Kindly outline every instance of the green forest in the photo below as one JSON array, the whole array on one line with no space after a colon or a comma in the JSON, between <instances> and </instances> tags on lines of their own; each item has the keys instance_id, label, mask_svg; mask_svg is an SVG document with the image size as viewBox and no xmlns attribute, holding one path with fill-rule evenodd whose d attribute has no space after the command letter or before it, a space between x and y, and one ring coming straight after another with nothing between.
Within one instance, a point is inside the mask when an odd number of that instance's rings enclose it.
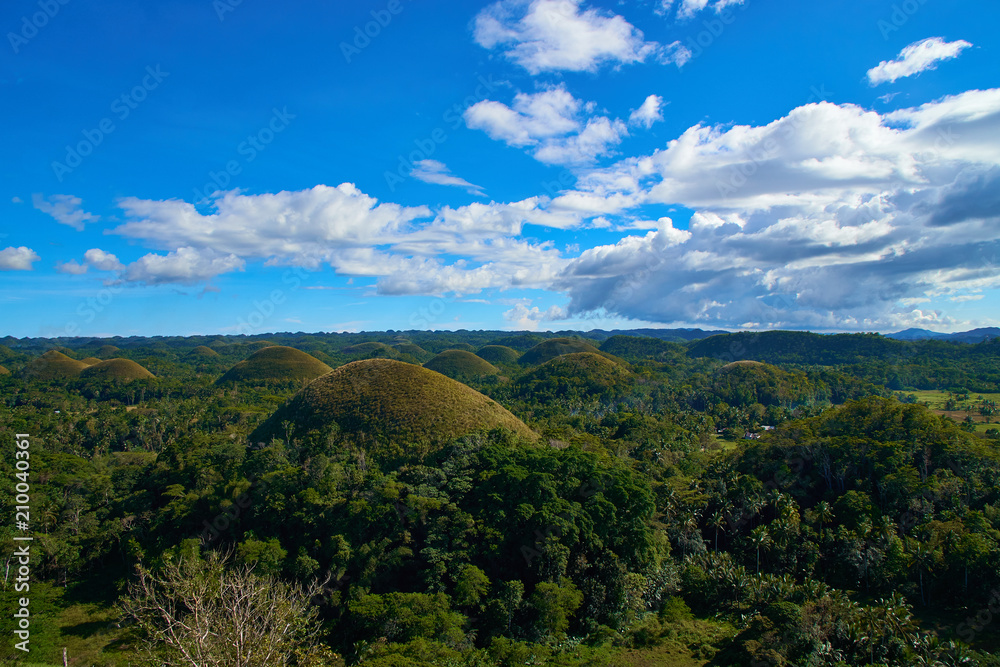
<instances>
[{"instance_id":1,"label":"green forest","mask_svg":"<svg viewBox=\"0 0 1000 667\"><path fill-rule=\"evenodd\" d=\"M0 433L5 504L1 664L49 666L227 665L512 667L516 665L729 667L1000 666L1000 342L897 341L876 334L738 333L691 340L577 332L391 331L365 334L34 339L0 338ZM19 548L30 543L30 577L19 583ZM29 598L30 618L15 616ZM16 648L30 634L30 653Z\"/></svg>"}]
</instances>

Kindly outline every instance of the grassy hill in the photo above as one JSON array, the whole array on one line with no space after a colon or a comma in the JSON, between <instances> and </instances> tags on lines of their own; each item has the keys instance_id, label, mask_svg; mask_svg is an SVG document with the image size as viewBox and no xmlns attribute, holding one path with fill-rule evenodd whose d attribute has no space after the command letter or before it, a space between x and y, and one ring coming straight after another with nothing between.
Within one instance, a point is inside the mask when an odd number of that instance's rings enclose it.
<instances>
[{"instance_id":1,"label":"grassy hill","mask_svg":"<svg viewBox=\"0 0 1000 667\"><path fill-rule=\"evenodd\" d=\"M392 347L396 349L400 354L410 355L419 360L425 361L430 358L434 354L411 342L401 342L393 345Z\"/></svg>"},{"instance_id":2,"label":"grassy hill","mask_svg":"<svg viewBox=\"0 0 1000 667\"><path fill-rule=\"evenodd\" d=\"M448 377L459 381L492 375L497 375L499 372L497 368L485 360L470 352L463 350L448 350L439 354L425 364L424 367L442 374Z\"/></svg>"},{"instance_id":3,"label":"grassy hill","mask_svg":"<svg viewBox=\"0 0 1000 667\"><path fill-rule=\"evenodd\" d=\"M373 341L356 344L346 347L341 350L342 354L353 356L364 356L366 357L374 355L386 357L395 357L398 351L387 344L380 342Z\"/></svg>"},{"instance_id":4,"label":"grassy hill","mask_svg":"<svg viewBox=\"0 0 1000 667\"><path fill-rule=\"evenodd\" d=\"M501 345L488 345L481 348L476 355L492 364L515 364L521 355L518 351L510 347Z\"/></svg>"},{"instance_id":5,"label":"grassy hill","mask_svg":"<svg viewBox=\"0 0 1000 667\"><path fill-rule=\"evenodd\" d=\"M312 380L331 371L331 367L306 353L290 347L274 346L257 351L245 360L238 363L220 378L216 383L221 384L231 382L259 382L301 380Z\"/></svg>"},{"instance_id":6,"label":"grassy hill","mask_svg":"<svg viewBox=\"0 0 1000 667\"><path fill-rule=\"evenodd\" d=\"M82 362L90 366L101 363L102 360L95 357L87 357L82 360Z\"/></svg>"},{"instance_id":7,"label":"grassy hill","mask_svg":"<svg viewBox=\"0 0 1000 667\"><path fill-rule=\"evenodd\" d=\"M544 341L544 337L534 334L516 334L497 339L490 342L490 344L512 348L520 352L526 351Z\"/></svg>"},{"instance_id":8,"label":"grassy hill","mask_svg":"<svg viewBox=\"0 0 1000 667\"><path fill-rule=\"evenodd\" d=\"M780 405L795 405L806 401L812 393L807 379L803 373L792 373L769 364L746 360L728 363L716 372L712 388L714 394L729 405L746 407L758 403L765 406Z\"/></svg>"},{"instance_id":9,"label":"grassy hill","mask_svg":"<svg viewBox=\"0 0 1000 667\"><path fill-rule=\"evenodd\" d=\"M0 375L10 375L10 371L6 368L4 366L0 366Z\"/></svg>"},{"instance_id":10,"label":"grassy hill","mask_svg":"<svg viewBox=\"0 0 1000 667\"><path fill-rule=\"evenodd\" d=\"M27 364L21 372L22 376L28 379L33 379L45 381L49 380L73 378L79 376L84 369L88 368L87 364L71 358L56 350L50 350Z\"/></svg>"},{"instance_id":11,"label":"grassy hill","mask_svg":"<svg viewBox=\"0 0 1000 667\"><path fill-rule=\"evenodd\" d=\"M101 362L85 368L80 373L80 377L90 379L101 379L127 381L142 379L151 379L156 377L145 368L136 362L126 359L117 358Z\"/></svg>"},{"instance_id":12,"label":"grassy hill","mask_svg":"<svg viewBox=\"0 0 1000 667\"><path fill-rule=\"evenodd\" d=\"M583 353L583 352L607 356L589 342L578 338L555 338L541 342L525 352L519 361L522 365L538 365L564 354Z\"/></svg>"},{"instance_id":13,"label":"grassy hill","mask_svg":"<svg viewBox=\"0 0 1000 667\"><path fill-rule=\"evenodd\" d=\"M205 360L218 359L222 356L213 349L206 346L202 345L194 348L187 354L188 358Z\"/></svg>"},{"instance_id":14,"label":"grassy hill","mask_svg":"<svg viewBox=\"0 0 1000 667\"><path fill-rule=\"evenodd\" d=\"M588 396L617 395L626 390L631 384L633 377L632 373L618 363L598 354L587 352L580 352L561 355L546 362L518 379L516 385L518 393L522 396Z\"/></svg>"},{"instance_id":15,"label":"grassy hill","mask_svg":"<svg viewBox=\"0 0 1000 667\"><path fill-rule=\"evenodd\" d=\"M354 362L341 367L311 383L277 411L251 435L251 442L265 442L274 437L285 438L282 422L291 422L295 434L303 435L311 430L320 430L335 424L343 432L370 438L385 439L402 445L441 444L476 430L504 427L530 440L537 438L525 424L496 402L465 385L428 369L394 360L372 359Z\"/></svg>"},{"instance_id":16,"label":"grassy hill","mask_svg":"<svg viewBox=\"0 0 1000 667\"><path fill-rule=\"evenodd\" d=\"M105 345L99 348L95 356L103 359L107 359L114 358L117 354L121 352L121 349L113 345Z\"/></svg>"}]
</instances>

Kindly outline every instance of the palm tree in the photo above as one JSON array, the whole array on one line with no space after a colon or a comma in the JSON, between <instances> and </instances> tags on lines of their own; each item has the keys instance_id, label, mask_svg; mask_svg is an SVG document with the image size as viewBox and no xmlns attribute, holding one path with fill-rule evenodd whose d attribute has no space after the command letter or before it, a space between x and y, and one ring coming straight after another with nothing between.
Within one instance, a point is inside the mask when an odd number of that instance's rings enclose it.
<instances>
[{"instance_id":1,"label":"palm tree","mask_svg":"<svg viewBox=\"0 0 1000 667\"><path fill-rule=\"evenodd\" d=\"M756 549L756 567L758 574L760 571L760 551L761 547L765 547L771 543L770 536L766 527L764 526L759 526L752 530L749 537L750 542Z\"/></svg>"},{"instance_id":2,"label":"palm tree","mask_svg":"<svg viewBox=\"0 0 1000 667\"><path fill-rule=\"evenodd\" d=\"M930 545L914 540L910 542L911 548L909 552L909 563L911 568L917 569L919 578L922 605L926 605L924 589L924 573L931 573L937 560L938 554Z\"/></svg>"},{"instance_id":3,"label":"palm tree","mask_svg":"<svg viewBox=\"0 0 1000 667\"><path fill-rule=\"evenodd\" d=\"M709 518L707 523L711 527L715 529L715 552L718 553L718 537L720 529L724 531L727 523L724 513L720 510L712 514Z\"/></svg>"},{"instance_id":4,"label":"palm tree","mask_svg":"<svg viewBox=\"0 0 1000 667\"><path fill-rule=\"evenodd\" d=\"M834 520L834 515L831 505L825 501L821 501L814 509L815 516L817 521L820 525L821 535L822 540L825 536L824 526Z\"/></svg>"}]
</instances>

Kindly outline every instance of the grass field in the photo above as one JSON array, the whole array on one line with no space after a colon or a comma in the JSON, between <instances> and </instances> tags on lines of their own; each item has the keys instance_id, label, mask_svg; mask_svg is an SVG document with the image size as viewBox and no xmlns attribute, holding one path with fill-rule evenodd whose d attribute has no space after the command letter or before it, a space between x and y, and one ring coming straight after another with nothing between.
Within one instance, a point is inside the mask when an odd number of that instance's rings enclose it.
<instances>
[{"instance_id":1,"label":"grass field","mask_svg":"<svg viewBox=\"0 0 1000 667\"><path fill-rule=\"evenodd\" d=\"M922 390L911 392L905 392L907 395L911 393L917 397L917 401L926 405L937 414L949 416L959 422L964 421L967 416L971 416L976 425L976 432L983 433L988 429L995 428L1000 429L1000 415L995 415L991 417L985 417L981 416L975 406L979 403L979 398L1000 402L1000 393L981 393L970 392L968 401L961 401L959 405L962 409L950 411L945 410L946 404L951 395L949 391L937 390Z\"/></svg>"}]
</instances>

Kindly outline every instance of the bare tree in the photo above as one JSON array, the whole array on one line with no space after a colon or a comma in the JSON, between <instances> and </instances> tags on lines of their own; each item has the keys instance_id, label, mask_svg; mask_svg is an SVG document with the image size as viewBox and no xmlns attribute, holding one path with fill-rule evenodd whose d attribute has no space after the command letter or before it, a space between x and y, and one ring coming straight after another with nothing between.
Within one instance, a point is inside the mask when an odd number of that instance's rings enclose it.
<instances>
[{"instance_id":1,"label":"bare tree","mask_svg":"<svg viewBox=\"0 0 1000 667\"><path fill-rule=\"evenodd\" d=\"M320 592L326 582L315 582L305 587L254 573L252 566L228 564L229 557L212 553L205 560L196 553L179 557L166 557L162 566L154 572L140 565L137 578L119 604L125 616L131 620L140 655L148 664L175 667L255 667L263 665L328 665L323 655L339 662L319 641L318 609L310 602Z\"/></svg>"}]
</instances>

